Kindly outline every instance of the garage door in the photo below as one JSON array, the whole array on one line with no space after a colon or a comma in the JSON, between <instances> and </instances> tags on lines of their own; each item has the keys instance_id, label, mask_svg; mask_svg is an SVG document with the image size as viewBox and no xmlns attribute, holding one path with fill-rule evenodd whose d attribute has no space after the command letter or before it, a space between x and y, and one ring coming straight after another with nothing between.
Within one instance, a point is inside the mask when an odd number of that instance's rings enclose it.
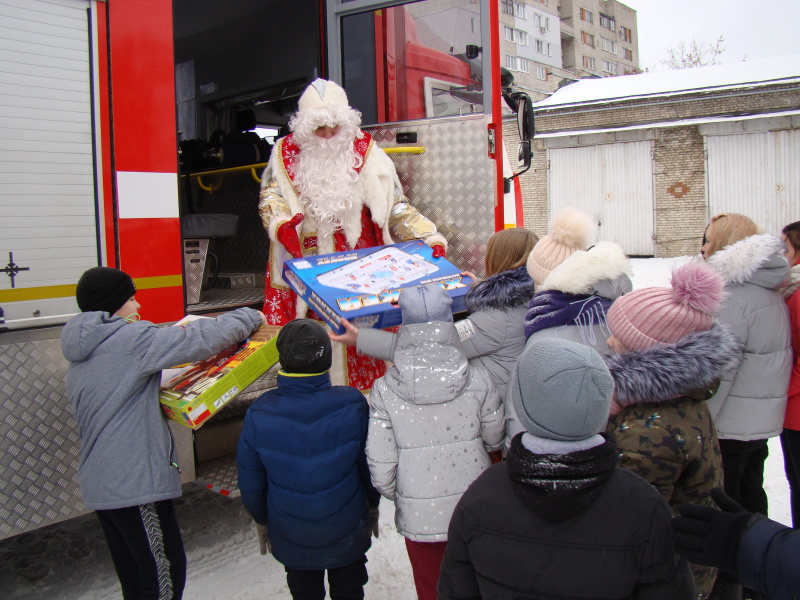
<instances>
[{"instance_id":1,"label":"garage door","mask_svg":"<svg viewBox=\"0 0 800 600\"><path fill-rule=\"evenodd\" d=\"M800 219L800 130L784 130L754 133L711 136L706 136L708 193L710 215L726 212L736 212L749 216L766 232L778 234L785 225Z\"/></svg>"},{"instance_id":2,"label":"garage door","mask_svg":"<svg viewBox=\"0 0 800 600\"><path fill-rule=\"evenodd\" d=\"M0 304L7 320L23 327L26 320L37 325L58 321L63 314L75 311L74 285L82 270L99 262L95 211L89 21L87 10L91 3L87 0L4 0L0 5L0 215L0 268ZM34 314L41 316L33 323Z\"/></svg>"},{"instance_id":3,"label":"garage door","mask_svg":"<svg viewBox=\"0 0 800 600\"><path fill-rule=\"evenodd\" d=\"M551 219L562 207L573 206L593 216L598 224L598 239L613 241L621 245L629 255L644 256L654 256L653 225L653 171L650 141L609 144L572 148L555 148L549 150L549 206Z\"/></svg>"}]
</instances>

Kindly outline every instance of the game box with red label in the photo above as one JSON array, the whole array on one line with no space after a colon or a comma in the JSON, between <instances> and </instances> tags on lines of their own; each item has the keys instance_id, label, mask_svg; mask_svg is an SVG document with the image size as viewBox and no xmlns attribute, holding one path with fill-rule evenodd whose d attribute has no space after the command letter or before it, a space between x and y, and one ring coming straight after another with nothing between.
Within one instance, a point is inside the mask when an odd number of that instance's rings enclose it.
<instances>
[{"instance_id":1,"label":"game box with red label","mask_svg":"<svg viewBox=\"0 0 800 600\"><path fill-rule=\"evenodd\" d=\"M205 360L163 370L159 398L162 410L168 418L194 429L198 428L255 380L278 362L276 342L280 327L262 325L243 342L232 346ZM179 321L176 326L192 327L191 321L204 317L190 316Z\"/></svg>"}]
</instances>

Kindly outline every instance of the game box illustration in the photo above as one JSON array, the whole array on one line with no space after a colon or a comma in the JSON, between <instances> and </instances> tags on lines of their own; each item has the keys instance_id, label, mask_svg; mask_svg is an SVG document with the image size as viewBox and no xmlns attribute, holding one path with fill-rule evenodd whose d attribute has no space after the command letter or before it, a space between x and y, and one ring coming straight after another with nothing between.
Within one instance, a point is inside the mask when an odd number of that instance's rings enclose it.
<instances>
[{"instance_id":1,"label":"game box illustration","mask_svg":"<svg viewBox=\"0 0 800 600\"><path fill-rule=\"evenodd\" d=\"M240 392L278 362L276 342L280 327L263 325L243 342L230 347L206 360L163 370L159 398L162 410L169 419L195 429L199 427ZM193 316L182 319L175 326L191 327L191 321L202 317Z\"/></svg>"},{"instance_id":2,"label":"game box illustration","mask_svg":"<svg viewBox=\"0 0 800 600\"><path fill-rule=\"evenodd\" d=\"M339 318L344 317L358 327L386 328L401 324L401 313L397 303L400 292L406 288L421 285L440 285L453 297L452 312L457 313L465 310L464 298L473 280L460 274L461 270L444 258L433 258L431 248L423 242L416 240L397 244L287 260L284 267L283 278L296 293L336 332L343 333Z\"/></svg>"}]
</instances>

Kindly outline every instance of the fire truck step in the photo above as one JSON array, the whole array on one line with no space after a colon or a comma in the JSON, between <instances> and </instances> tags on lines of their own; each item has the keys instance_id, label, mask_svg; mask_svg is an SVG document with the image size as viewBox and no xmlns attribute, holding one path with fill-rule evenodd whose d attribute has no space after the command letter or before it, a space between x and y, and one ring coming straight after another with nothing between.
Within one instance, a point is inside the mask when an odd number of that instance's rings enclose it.
<instances>
[{"instance_id":1,"label":"fire truck step","mask_svg":"<svg viewBox=\"0 0 800 600\"><path fill-rule=\"evenodd\" d=\"M194 483L204 486L209 490L227 497L235 498L240 496L240 492L238 486L238 479L236 459L235 453L202 463L199 463L196 467L196 479Z\"/></svg>"}]
</instances>

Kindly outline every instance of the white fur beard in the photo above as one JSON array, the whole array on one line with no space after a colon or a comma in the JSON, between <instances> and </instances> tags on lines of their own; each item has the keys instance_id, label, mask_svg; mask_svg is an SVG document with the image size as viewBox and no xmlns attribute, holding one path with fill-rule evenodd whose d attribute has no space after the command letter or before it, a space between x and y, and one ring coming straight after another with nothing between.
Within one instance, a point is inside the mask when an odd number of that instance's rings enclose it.
<instances>
[{"instance_id":1,"label":"white fur beard","mask_svg":"<svg viewBox=\"0 0 800 600\"><path fill-rule=\"evenodd\" d=\"M317 223L317 236L329 236L352 215L354 206L358 203L354 197L354 185L358 177L356 169L362 161L353 148L352 140L337 135L330 139L318 138L304 145L300 153L296 173L300 201Z\"/></svg>"}]
</instances>

